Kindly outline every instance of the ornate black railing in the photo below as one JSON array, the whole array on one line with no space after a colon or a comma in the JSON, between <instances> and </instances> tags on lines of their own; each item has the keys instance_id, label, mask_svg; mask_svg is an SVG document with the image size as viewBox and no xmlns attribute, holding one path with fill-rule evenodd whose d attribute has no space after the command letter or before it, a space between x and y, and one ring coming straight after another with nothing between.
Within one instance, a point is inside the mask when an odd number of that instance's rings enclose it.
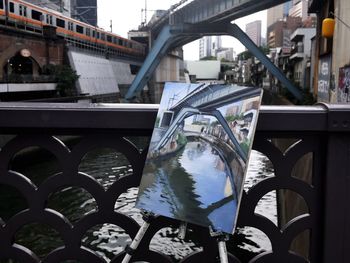
<instances>
[{"instance_id":1,"label":"ornate black railing","mask_svg":"<svg viewBox=\"0 0 350 263\"><path fill-rule=\"evenodd\" d=\"M26 202L25 206L12 215L1 209L12 200L0 200L0 258L0 262L108 262L100 254L84 245L84 237L88 230L95 226L107 223L120 226L132 239L140 226L134 219L120 212L115 205L119 197L129 189L138 186L142 171L146 149L141 150L130 141L135 137L149 137L152 132L158 105L98 105L86 107L67 104L32 104L3 104L0 108L0 130L4 141L0 153L0 185L15 189ZM309 107L282 107L278 106L262 107L254 145L254 149L266 155L272 163L275 176L262 180L244 193L239 216L238 227L250 226L258 229L264 233L271 242L271 251L265 251L249 259L243 259L234 252L234 237L228 248L231 253L230 262L349 262L348 250L350 243L350 211L348 203L350 199L350 106L335 106L320 105ZM131 166L133 172L110 184L108 188L102 186L98 180L80 171L80 163L85 155L96 148L112 148L125 155ZM72 187L83 189L91 195L96 203L97 208L75 220L69 219L57 209L51 208L48 201L55 192ZM17 243L18 233L24 227L34 223L47 225L58 233L63 242L40 258L30 248ZM16 167L21 167L20 161L27 159L18 157L27 155L32 146L36 146L55 156L59 167L57 173L47 175L40 184L23 172L16 171ZM149 245L153 237L159 230L169 226L178 227L178 222L159 216L151 225L134 259L149 262L171 262L171 259L160 251L150 250ZM200 227L190 226L191 231L196 237L202 249L183 258L181 262L216 262L217 250L215 241L211 239L207 230ZM254 212L258 203L267 193L276 190L278 195L279 222L277 226L264 216ZM111 258L109 262L120 262L123 257L122 253ZM66 142L66 134L76 139L74 144Z\"/></svg>"}]
</instances>

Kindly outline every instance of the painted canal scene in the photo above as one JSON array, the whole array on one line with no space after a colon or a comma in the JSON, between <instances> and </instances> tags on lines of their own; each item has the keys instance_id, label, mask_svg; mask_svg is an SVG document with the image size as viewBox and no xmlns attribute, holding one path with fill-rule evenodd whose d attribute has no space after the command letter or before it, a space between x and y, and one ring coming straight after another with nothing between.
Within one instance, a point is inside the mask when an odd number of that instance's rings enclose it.
<instances>
[{"instance_id":1,"label":"painted canal scene","mask_svg":"<svg viewBox=\"0 0 350 263\"><path fill-rule=\"evenodd\" d=\"M252 145L262 93L260 89L227 85L205 84L193 85L174 83L167 83L162 98L145 166L136 204L137 207L157 214L207 227L211 226L214 230L229 233L234 232L239 203L250 151Z\"/></svg>"}]
</instances>

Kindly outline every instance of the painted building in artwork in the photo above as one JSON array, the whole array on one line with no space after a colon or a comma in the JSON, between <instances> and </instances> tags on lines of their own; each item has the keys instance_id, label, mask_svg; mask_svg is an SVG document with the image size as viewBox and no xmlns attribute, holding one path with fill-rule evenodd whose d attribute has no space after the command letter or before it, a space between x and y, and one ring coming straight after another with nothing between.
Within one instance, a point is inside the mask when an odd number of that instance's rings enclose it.
<instances>
[{"instance_id":1,"label":"painted building in artwork","mask_svg":"<svg viewBox=\"0 0 350 263\"><path fill-rule=\"evenodd\" d=\"M313 76L314 80L314 93L317 97L318 101L333 103L350 103L349 88L350 90L350 51L349 47L350 31L350 0L310 0L309 5L309 12L316 13L317 15L317 32L315 40L314 62L315 68ZM325 18L334 18L335 24L333 37L326 38L322 36L322 23Z\"/></svg>"}]
</instances>

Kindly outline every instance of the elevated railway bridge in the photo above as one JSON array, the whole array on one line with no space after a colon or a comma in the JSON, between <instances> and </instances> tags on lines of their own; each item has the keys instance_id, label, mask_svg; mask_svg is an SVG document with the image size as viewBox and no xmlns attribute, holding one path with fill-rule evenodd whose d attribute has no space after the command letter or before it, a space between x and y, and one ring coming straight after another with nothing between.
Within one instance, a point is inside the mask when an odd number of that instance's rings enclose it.
<instances>
[{"instance_id":1,"label":"elevated railway bridge","mask_svg":"<svg viewBox=\"0 0 350 263\"><path fill-rule=\"evenodd\" d=\"M263 0L259 1L253 0L196 0L190 1L182 0L178 4L174 5L161 16L158 20L151 23L148 26L152 36L155 40L151 50L126 95L125 100L131 100L140 92L150 79L154 71L162 59L168 51L191 42L204 36L209 35L229 35L236 38L262 62L265 66L296 98L301 99L301 93L288 79L281 70L276 67L266 56L236 24L232 24L231 21L245 16L274 6L288 1L286 0Z\"/></svg>"}]
</instances>

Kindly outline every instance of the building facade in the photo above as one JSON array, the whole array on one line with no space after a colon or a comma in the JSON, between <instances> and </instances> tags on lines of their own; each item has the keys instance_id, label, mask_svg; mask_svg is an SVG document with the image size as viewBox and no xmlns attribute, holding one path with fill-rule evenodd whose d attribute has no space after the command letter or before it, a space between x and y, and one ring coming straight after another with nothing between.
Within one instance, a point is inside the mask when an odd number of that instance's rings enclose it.
<instances>
[{"instance_id":1,"label":"building facade","mask_svg":"<svg viewBox=\"0 0 350 263\"><path fill-rule=\"evenodd\" d=\"M201 59L207 57L213 56L212 51L212 37L210 36L205 36L199 40L199 59Z\"/></svg>"},{"instance_id":2,"label":"building facade","mask_svg":"<svg viewBox=\"0 0 350 263\"><path fill-rule=\"evenodd\" d=\"M42 7L51 9L61 13L67 16L70 16L71 14L71 0L29 0L25 0L28 2L36 5Z\"/></svg>"},{"instance_id":3,"label":"building facade","mask_svg":"<svg viewBox=\"0 0 350 263\"><path fill-rule=\"evenodd\" d=\"M287 2L271 8L267 10L267 27L271 26L271 25L280 20L288 16L290 8L292 7L293 3L293 1L288 1L290 2Z\"/></svg>"},{"instance_id":4,"label":"building facade","mask_svg":"<svg viewBox=\"0 0 350 263\"><path fill-rule=\"evenodd\" d=\"M217 52L217 59L221 61L223 60L228 61L234 61L237 56L236 53L233 48L224 48Z\"/></svg>"},{"instance_id":5,"label":"building facade","mask_svg":"<svg viewBox=\"0 0 350 263\"><path fill-rule=\"evenodd\" d=\"M246 33L250 38L257 46L261 46L261 20L259 20L246 24Z\"/></svg>"},{"instance_id":6,"label":"building facade","mask_svg":"<svg viewBox=\"0 0 350 263\"><path fill-rule=\"evenodd\" d=\"M314 92L317 97L318 101L332 103L350 103L350 51L349 47L350 31L349 26L350 28L350 1L346 0L310 0L309 7L309 12L317 14L317 34L315 40L316 49L314 53L315 67L313 78L315 79L314 84ZM322 37L322 21L326 18L334 18L335 21L334 36L329 38Z\"/></svg>"},{"instance_id":7,"label":"building facade","mask_svg":"<svg viewBox=\"0 0 350 263\"><path fill-rule=\"evenodd\" d=\"M290 34L296 30L297 28L302 27L302 21L301 17L288 17L284 20L281 20L276 22L267 28L267 43L270 48L282 47L283 48L290 48Z\"/></svg>"},{"instance_id":8,"label":"building facade","mask_svg":"<svg viewBox=\"0 0 350 263\"><path fill-rule=\"evenodd\" d=\"M310 90L311 61L311 54L312 40L316 33L316 28L298 28L292 33L290 38L293 44L292 45L291 56L290 54L289 61L293 68L293 78L294 82L298 84L302 89Z\"/></svg>"},{"instance_id":9,"label":"building facade","mask_svg":"<svg viewBox=\"0 0 350 263\"><path fill-rule=\"evenodd\" d=\"M217 52L221 51L223 49L222 46L222 41L221 36L205 36L199 40L199 59L202 59L208 57L213 57L217 56Z\"/></svg>"}]
</instances>

